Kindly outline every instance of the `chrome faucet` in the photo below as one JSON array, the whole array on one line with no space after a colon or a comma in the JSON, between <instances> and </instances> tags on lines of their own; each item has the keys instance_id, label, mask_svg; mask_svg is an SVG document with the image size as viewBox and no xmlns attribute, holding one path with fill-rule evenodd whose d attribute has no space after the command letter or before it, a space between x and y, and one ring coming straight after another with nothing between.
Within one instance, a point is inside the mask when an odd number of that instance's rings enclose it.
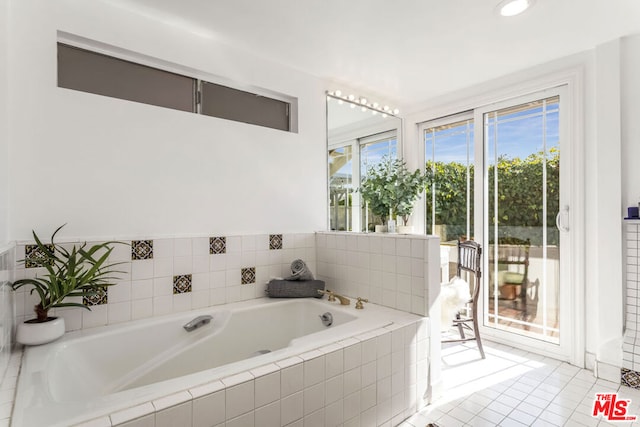
<instances>
[{"instance_id":1,"label":"chrome faucet","mask_svg":"<svg viewBox=\"0 0 640 427\"><path fill-rule=\"evenodd\" d=\"M211 315L202 315L195 318L183 326L184 329L188 332L190 332L206 324L210 323L213 318Z\"/></svg>"},{"instance_id":2,"label":"chrome faucet","mask_svg":"<svg viewBox=\"0 0 640 427\"><path fill-rule=\"evenodd\" d=\"M339 300L341 305L350 305L350 300L347 298L338 294L334 293L333 291L327 290L326 291L322 290L318 290L318 293L328 295L328 302L332 302L336 300L336 298Z\"/></svg>"}]
</instances>

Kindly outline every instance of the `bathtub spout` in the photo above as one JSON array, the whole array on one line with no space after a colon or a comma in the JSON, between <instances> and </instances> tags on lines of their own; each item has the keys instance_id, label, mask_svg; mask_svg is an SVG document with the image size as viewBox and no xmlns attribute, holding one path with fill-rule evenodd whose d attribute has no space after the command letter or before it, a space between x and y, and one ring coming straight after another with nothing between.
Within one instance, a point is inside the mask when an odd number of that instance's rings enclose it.
<instances>
[{"instance_id":1,"label":"bathtub spout","mask_svg":"<svg viewBox=\"0 0 640 427\"><path fill-rule=\"evenodd\" d=\"M183 326L184 329L188 332L190 332L206 324L210 323L210 322L213 318L212 316L208 315L203 315L195 318Z\"/></svg>"},{"instance_id":2,"label":"bathtub spout","mask_svg":"<svg viewBox=\"0 0 640 427\"><path fill-rule=\"evenodd\" d=\"M331 302L335 301L336 297L339 300L341 305L347 305L351 304L349 299L334 292L329 290L318 290L317 292L320 294L324 294L328 295L328 301Z\"/></svg>"},{"instance_id":3,"label":"bathtub spout","mask_svg":"<svg viewBox=\"0 0 640 427\"><path fill-rule=\"evenodd\" d=\"M349 305L351 300L346 297L334 293L334 297L338 299L339 300L341 305Z\"/></svg>"}]
</instances>

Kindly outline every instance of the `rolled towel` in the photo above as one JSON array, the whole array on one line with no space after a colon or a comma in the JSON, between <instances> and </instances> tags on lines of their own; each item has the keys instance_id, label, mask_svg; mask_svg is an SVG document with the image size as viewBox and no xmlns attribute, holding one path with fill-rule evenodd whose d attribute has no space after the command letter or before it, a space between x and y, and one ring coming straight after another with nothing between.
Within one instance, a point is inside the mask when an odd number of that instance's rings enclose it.
<instances>
[{"instance_id":1,"label":"rolled towel","mask_svg":"<svg viewBox=\"0 0 640 427\"><path fill-rule=\"evenodd\" d=\"M295 281L295 280L302 281L314 280L313 273L309 269L304 261L300 259L297 259L292 262L291 267L292 275L284 278L284 280Z\"/></svg>"}]
</instances>

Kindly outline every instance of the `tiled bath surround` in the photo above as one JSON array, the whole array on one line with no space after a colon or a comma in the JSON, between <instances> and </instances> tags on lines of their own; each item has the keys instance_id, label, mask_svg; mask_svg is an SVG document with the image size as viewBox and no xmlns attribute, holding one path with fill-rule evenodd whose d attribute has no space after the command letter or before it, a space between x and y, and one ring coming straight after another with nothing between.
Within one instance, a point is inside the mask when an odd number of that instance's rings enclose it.
<instances>
[{"instance_id":1,"label":"tiled bath surround","mask_svg":"<svg viewBox=\"0 0 640 427\"><path fill-rule=\"evenodd\" d=\"M636 220L630 220L625 222L626 240L626 261L625 265L626 283L626 326L623 344L623 364L621 372L621 383L633 388L640 389L640 300L639 289L640 247L640 221Z\"/></svg>"},{"instance_id":2,"label":"tiled bath surround","mask_svg":"<svg viewBox=\"0 0 640 427\"><path fill-rule=\"evenodd\" d=\"M207 236L191 238L165 238L127 241L123 244L115 244L110 262L123 262L116 268L124 272L115 286L108 287L106 292L83 301L92 311L77 308L54 309L54 314L65 318L66 328L70 331L156 316L256 298L265 296L265 285L271 278L289 275L291 262L298 258L303 259L315 274L315 238L313 233L275 234L233 236ZM29 286L24 286L14 293L16 306L16 321L21 322L33 316L33 307L37 302L36 296L29 294ZM43 270L38 268L25 268L29 264L17 263L15 279L42 274ZM33 254L29 241L16 247L16 256L20 260Z\"/></svg>"},{"instance_id":3,"label":"tiled bath surround","mask_svg":"<svg viewBox=\"0 0 640 427\"><path fill-rule=\"evenodd\" d=\"M125 276L117 285L108 288L106 303L93 306L91 312L81 309L58 309L57 314L65 317L68 330L87 328L264 296L265 283L272 277L282 277L290 274L290 264L295 258L303 259L319 279L325 280L329 288L353 297L360 296L376 303L429 317L392 325L284 360L94 420L82 426L116 426L139 427L169 425L216 426L304 426L308 425L395 426L426 404L437 390L440 382L440 350L439 335L439 304L435 304L439 288L439 258L438 239L426 236L377 235L333 233L233 236L148 240L133 253L130 245L117 245L111 261L124 263ZM31 317L34 301L24 290L16 293L18 321ZM185 289L183 277L191 275L191 292L173 293L176 288ZM36 269L26 269L20 264L16 277L34 275ZM322 252L322 262L316 263L316 252ZM24 254L25 247L19 245L17 251ZM15 376L20 367L17 357Z\"/></svg>"},{"instance_id":4,"label":"tiled bath surround","mask_svg":"<svg viewBox=\"0 0 640 427\"><path fill-rule=\"evenodd\" d=\"M108 426L143 427L173 425L200 427L223 426L233 427L248 426L272 427L289 426L396 426L425 404L424 396L427 385L427 361L425 348L428 344L427 319L407 318L406 322L379 329L242 373L206 384L81 424L83 427Z\"/></svg>"},{"instance_id":5,"label":"tiled bath surround","mask_svg":"<svg viewBox=\"0 0 640 427\"><path fill-rule=\"evenodd\" d=\"M341 294L366 298L371 302L392 308L424 316L429 316L430 303L436 299L439 287L430 290L436 294L429 295L429 283L440 284L439 239L433 236L363 233L344 233L320 232L316 234L318 276L327 283L327 287Z\"/></svg>"},{"instance_id":6,"label":"tiled bath surround","mask_svg":"<svg viewBox=\"0 0 640 427\"><path fill-rule=\"evenodd\" d=\"M440 257L439 238L434 236L373 233L317 232L316 239L318 274L319 278L325 281L327 288L348 296L366 298L371 302L392 308L428 317L428 334L431 338L425 351L428 355L428 379L430 387L431 399L440 395L442 385L441 381L440 307L439 299L440 285Z\"/></svg>"},{"instance_id":7,"label":"tiled bath surround","mask_svg":"<svg viewBox=\"0 0 640 427\"><path fill-rule=\"evenodd\" d=\"M15 252L13 245L0 248L0 426L8 426L12 407L13 400L19 368L20 352L17 352L12 355L12 338L14 326L13 292L11 290L9 283L13 281Z\"/></svg>"}]
</instances>

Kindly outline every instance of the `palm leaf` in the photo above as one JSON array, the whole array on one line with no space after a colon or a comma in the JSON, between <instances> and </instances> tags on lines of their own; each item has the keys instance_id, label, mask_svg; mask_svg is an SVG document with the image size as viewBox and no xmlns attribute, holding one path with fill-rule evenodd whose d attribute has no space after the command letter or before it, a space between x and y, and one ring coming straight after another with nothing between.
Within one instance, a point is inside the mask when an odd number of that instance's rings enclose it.
<instances>
[{"instance_id":1,"label":"palm leaf","mask_svg":"<svg viewBox=\"0 0 640 427\"><path fill-rule=\"evenodd\" d=\"M77 307L90 308L79 303L63 301L69 297L84 297L96 295L105 287L115 285L118 279L117 275L125 273L114 269L118 265L124 262L108 263L108 259L113 250L113 244L124 244L120 242L111 241L93 245L87 249L88 244L75 245L69 250L54 241L57 234L64 226L64 224L56 229L52 235L50 244L44 244L33 230L33 235L36 245L42 256L31 260L35 266L44 268L46 272L40 277L17 280L12 285L14 290L27 285L32 286L31 293L36 292L40 298L40 304L45 311L53 307Z\"/></svg>"}]
</instances>

